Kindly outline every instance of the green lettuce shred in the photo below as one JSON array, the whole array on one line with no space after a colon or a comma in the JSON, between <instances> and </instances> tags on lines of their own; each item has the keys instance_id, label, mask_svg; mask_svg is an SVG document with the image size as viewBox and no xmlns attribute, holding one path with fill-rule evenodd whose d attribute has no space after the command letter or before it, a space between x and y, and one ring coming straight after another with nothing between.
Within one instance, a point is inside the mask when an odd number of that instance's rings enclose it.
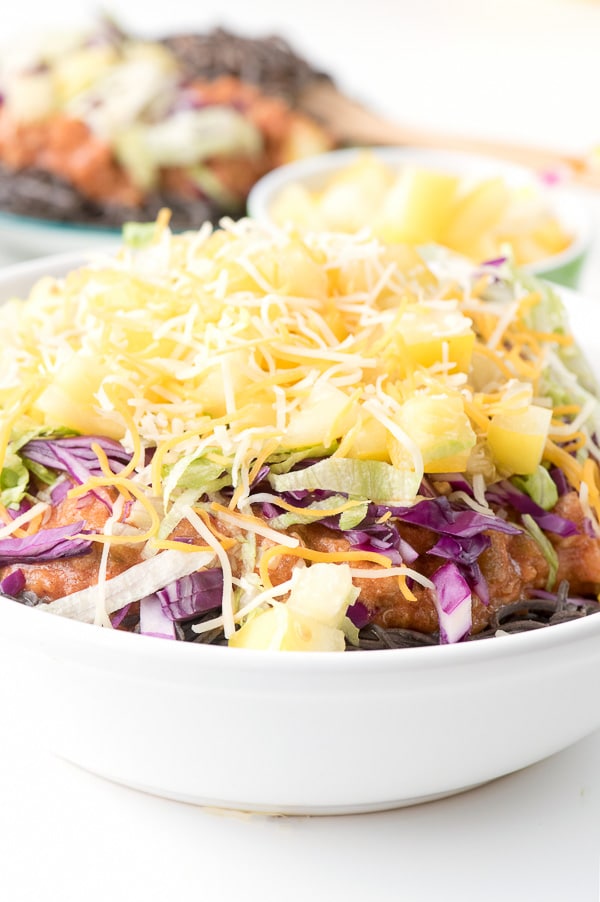
<instances>
[{"instance_id":1,"label":"green lettuce shred","mask_svg":"<svg viewBox=\"0 0 600 902\"><path fill-rule=\"evenodd\" d=\"M529 514L523 514L522 519L523 525L532 538L537 542L549 566L549 572L546 584L546 590L551 591L555 583L558 570L558 557L554 548L549 540L535 521Z\"/></svg>"},{"instance_id":2,"label":"green lettuce shred","mask_svg":"<svg viewBox=\"0 0 600 902\"><path fill-rule=\"evenodd\" d=\"M271 473L269 477L270 484L278 492L305 490L311 491L320 489L341 492L354 498L377 501L413 501L418 492L420 480L418 475L411 471L400 470L385 462L342 458L327 458L303 469L281 474Z\"/></svg>"},{"instance_id":3,"label":"green lettuce shred","mask_svg":"<svg viewBox=\"0 0 600 902\"><path fill-rule=\"evenodd\" d=\"M316 501L302 509L308 511L305 513L288 511L276 517L269 520L269 526L277 530L284 530L294 525L314 523L316 518L310 512L326 511L340 506L346 503L348 499L342 495L330 497L324 500ZM367 502L363 502L342 512L340 516L340 528L343 530L355 528L364 518L367 512Z\"/></svg>"},{"instance_id":4,"label":"green lettuce shred","mask_svg":"<svg viewBox=\"0 0 600 902\"><path fill-rule=\"evenodd\" d=\"M511 482L519 489L529 496L534 502L547 511L551 510L558 501L558 492L556 484L545 467L540 464L533 474L525 476L516 476L512 477Z\"/></svg>"}]
</instances>

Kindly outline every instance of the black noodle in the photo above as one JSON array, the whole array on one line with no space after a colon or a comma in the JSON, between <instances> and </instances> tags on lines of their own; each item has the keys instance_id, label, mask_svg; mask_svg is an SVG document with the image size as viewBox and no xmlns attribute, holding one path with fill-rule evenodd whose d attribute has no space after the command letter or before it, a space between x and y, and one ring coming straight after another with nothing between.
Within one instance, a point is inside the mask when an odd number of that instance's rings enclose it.
<instances>
[{"instance_id":1,"label":"black noodle","mask_svg":"<svg viewBox=\"0 0 600 902\"><path fill-rule=\"evenodd\" d=\"M588 599L569 598L567 581L562 581L555 596L527 598L502 606L491 615L490 623L482 632L466 637L465 642L470 642L493 638L499 635L524 632L540 629L560 623L579 619L600 612L600 602ZM412 648L439 645L439 633L426 633L409 629L381 627L375 623L360 629L358 647L347 643L346 651L359 651ZM216 608L193 620L175 624L176 637L180 641L226 646L227 642L222 628L214 628L198 634L192 627L216 618L220 613L220 609ZM139 613L132 613L125 618L120 627L132 632L139 632ZM32 593L26 592L14 600L29 606L39 603Z\"/></svg>"},{"instance_id":2,"label":"black noodle","mask_svg":"<svg viewBox=\"0 0 600 902\"><path fill-rule=\"evenodd\" d=\"M315 69L311 64L296 54L289 44L280 37L253 38L234 34L222 28L218 28L206 34L184 34L167 37L163 42L179 61L187 78L210 81L220 77L230 75L258 86L264 91L282 96L293 103L306 87L318 79L330 80L328 75Z\"/></svg>"},{"instance_id":3,"label":"black noodle","mask_svg":"<svg viewBox=\"0 0 600 902\"><path fill-rule=\"evenodd\" d=\"M492 614L489 626L480 632L464 639L469 642L492 638L503 633L509 634L535 630L560 623L578 619L600 611L600 603L592 600L570 599L568 595L568 582L562 581L555 597L527 598L502 606ZM357 648L349 645L348 650L396 649L434 645L439 644L439 635L395 628L385 629L373 623L359 631L359 644Z\"/></svg>"}]
</instances>

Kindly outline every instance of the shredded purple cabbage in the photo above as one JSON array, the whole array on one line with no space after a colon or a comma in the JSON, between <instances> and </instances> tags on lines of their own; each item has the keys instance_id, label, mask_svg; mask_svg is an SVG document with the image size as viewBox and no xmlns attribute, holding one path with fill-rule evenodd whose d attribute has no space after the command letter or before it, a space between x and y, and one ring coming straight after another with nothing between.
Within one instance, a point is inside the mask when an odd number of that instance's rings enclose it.
<instances>
[{"instance_id":1,"label":"shredded purple cabbage","mask_svg":"<svg viewBox=\"0 0 600 902\"><path fill-rule=\"evenodd\" d=\"M461 509L453 508L448 499L444 495L431 499L426 499L410 507L396 506L385 507L377 505L381 516L389 510L394 517L403 522L423 527L437 533L466 539L477 535L486 530L492 530L507 534L520 534L522 529L498 516L492 514L488 516L470 509Z\"/></svg>"},{"instance_id":2,"label":"shredded purple cabbage","mask_svg":"<svg viewBox=\"0 0 600 902\"><path fill-rule=\"evenodd\" d=\"M131 456L119 442L105 437L97 436L72 436L59 438L33 439L24 445L20 452L24 457L49 469L65 472L79 484L83 484L92 476L102 476L103 474L98 458L91 446L96 443L105 453L114 473L118 473L127 465Z\"/></svg>"},{"instance_id":3,"label":"shredded purple cabbage","mask_svg":"<svg viewBox=\"0 0 600 902\"><path fill-rule=\"evenodd\" d=\"M24 572L20 569L16 569L5 577L0 582L0 593L15 598L24 590L26 582Z\"/></svg>"},{"instance_id":4,"label":"shredded purple cabbage","mask_svg":"<svg viewBox=\"0 0 600 902\"><path fill-rule=\"evenodd\" d=\"M82 520L73 524L41 530L31 536L19 537L12 537L0 539L0 566L29 563L39 563L83 555L91 551L92 543L89 539L73 538L85 529L85 524Z\"/></svg>"},{"instance_id":5,"label":"shredded purple cabbage","mask_svg":"<svg viewBox=\"0 0 600 902\"><path fill-rule=\"evenodd\" d=\"M472 625L471 614L471 592L468 584L454 563L448 562L441 567L433 574L432 579L435 587L434 602L438 613L440 637L440 644L449 644L459 642L469 634Z\"/></svg>"},{"instance_id":6,"label":"shredded purple cabbage","mask_svg":"<svg viewBox=\"0 0 600 902\"><path fill-rule=\"evenodd\" d=\"M372 616L368 608L361 601L356 601L347 608L347 615L353 624L357 629L361 629L370 623Z\"/></svg>"},{"instance_id":7,"label":"shredded purple cabbage","mask_svg":"<svg viewBox=\"0 0 600 902\"><path fill-rule=\"evenodd\" d=\"M358 527L342 530L340 526L340 516L326 517L320 521L323 525L333 530L342 532L354 550L376 552L389 557L393 565L399 565L403 563L412 563L417 559L418 553L401 535L397 525L389 519L384 522L378 522L381 516L377 514L376 505L371 504L365 517Z\"/></svg>"},{"instance_id":8,"label":"shredded purple cabbage","mask_svg":"<svg viewBox=\"0 0 600 902\"><path fill-rule=\"evenodd\" d=\"M156 594L152 594L140 600L140 633L152 637L175 640L176 636L174 623L172 619L167 617Z\"/></svg>"},{"instance_id":9,"label":"shredded purple cabbage","mask_svg":"<svg viewBox=\"0 0 600 902\"><path fill-rule=\"evenodd\" d=\"M476 562L482 552L490 546L491 540L486 534L482 533L465 539L447 535L442 535L428 553L453 561L458 564L472 565Z\"/></svg>"},{"instance_id":10,"label":"shredded purple cabbage","mask_svg":"<svg viewBox=\"0 0 600 902\"><path fill-rule=\"evenodd\" d=\"M111 623L113 628L117 629L126 618L131 608L131 604L127 604L122 608L117 611L110 616Z\"/></svg>"},{"instance_id":11,"label":"shredded purple cabbage","mask_svg":"<svg viewBox=\"0 0 600 902\"><path fill-rule=\"evenodd\" d=\"M563 496L572 490L564 473L559 467L553 467L548 471L556 486L559 496Z\"/></svg>"},{"instance_id":12,"label":"shredded purple cabbage","mask_svg":"<svg viewBox=\"0 0 600 902\"><path fill-rule=\"evenodd\" d=\"M181 622L191 619L221 606L223 593L223 575L221 567L214 567L195 572L172 582L155 593L162 607L165 616L174 621Z\"/></svg>"},{"instance_id":13,"label":"shredded purple cabbage","mask_svg":"<svg viewBox=\"0 0 600 902\"><path fill-rule=\"evenodd\" d=\"M521 491L506 479L493 485L485 495L490 503L497 504L504 508L509 507L522 514L529 514L544 532L551 532L562 537L566 537L578 534L579 531L575 523L554 513L547 511L539 505L525 493Z\"/></svg>"}]
</instances>

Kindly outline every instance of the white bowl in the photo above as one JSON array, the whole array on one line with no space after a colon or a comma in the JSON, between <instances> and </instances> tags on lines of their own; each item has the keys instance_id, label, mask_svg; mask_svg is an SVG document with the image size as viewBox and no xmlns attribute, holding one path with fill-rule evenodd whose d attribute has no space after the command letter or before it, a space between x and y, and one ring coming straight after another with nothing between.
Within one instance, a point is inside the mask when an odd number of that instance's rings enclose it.
<instances>
[{"instance_id":1,"label":"white bowl","mask_svg":"<svg viewBox=\"0 0 600 902\"><path fill-rule=\"evenodd\" d=\"M39 741L60 756L109 779L156 794L205 805L278 813L325 814L381 810L451 794L525 767L568 746L600 726L600 615L521 634L451 646L348 653L265 652L181 643L103 629L43 613L0 597L0 648L14 689ZM43 274L63 274L82 260L64 257L15 266L0 273L0 300L25 293L33 280ZM568 292L566 300L583 347L598 361L600 314L596 306Z\"/></svg>"},{"instance_id":2,"label":"white bowl","mask_svg":"<svg viewBox=\"0 0 600 902\"><path fill-rule=\"evenodd\" d=\"M512 187L533 186L541 191L560 222L574 237L569 247L560 253L522 268L532 273L570 287L576 287L592 238L592 224L576 193L555 185L547 185L532 170L492 158L473 154L412 147L384 147L367 149L395 170L410 164L477 178L503 177ZM300 184L310 190L321 190L335 173L347 167L364 149L351 148L322 154L297 161L273 170L257 182L251 191L248 200L248 214L261 222L272 222L272 203L284 188L291 184Z\"/></svg>"}]
</instances>

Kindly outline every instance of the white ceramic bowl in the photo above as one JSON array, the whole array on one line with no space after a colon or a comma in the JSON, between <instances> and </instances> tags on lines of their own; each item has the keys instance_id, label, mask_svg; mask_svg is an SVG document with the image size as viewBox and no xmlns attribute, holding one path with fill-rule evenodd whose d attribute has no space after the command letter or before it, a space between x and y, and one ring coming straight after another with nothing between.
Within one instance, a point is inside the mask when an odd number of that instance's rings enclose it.
<instances>
[{"instance_id":1,"label":"white ceramic bowl","mask_svg":"<svg viewBox=\"0 0 600 902\"><path fill-rule=\"evenodd\" d=\"M452 646L349 653L276 653L187 644L107 630L47 614L0 597L0 653L22 708L40 742L60 756L109 779L157 794L200 804L267 812L313 814L349 813L390 808L451 794L519 769L559 751L600 726L600 615L523 634ZM0 300L26 293L33 280L44 274L62 274L82 261L64 257L13 267L0 274ZM576 295L566 296L575 330L592 359L598 360L600 315L596 306Z\"/></svg>"},{"instance_id":2,"label":"white ceramic bowl","mask_svg":"<svg viewBox=\"0 0 600 902\"><path fill-rule=\"evenodd\" d=\"M543 193L559 221L574 237L569 247L560 253L523 268L532 273L570 287L576 287L592 238L592 227L590 219L576 192L545 184L532 170L492 158L464 153L412 147L368 148L393 169L399 169L408 163L476 178L503 177L509 185L516 187L533 185ZM310 190L322 190L332 176L349 165L364 150L352 148L317 155L275 169L258 181L250 193L248 200L248 214L261 222L272 222L272 204L283 189L291 184L300 184Z\"/></svg>"}]
</instances>

